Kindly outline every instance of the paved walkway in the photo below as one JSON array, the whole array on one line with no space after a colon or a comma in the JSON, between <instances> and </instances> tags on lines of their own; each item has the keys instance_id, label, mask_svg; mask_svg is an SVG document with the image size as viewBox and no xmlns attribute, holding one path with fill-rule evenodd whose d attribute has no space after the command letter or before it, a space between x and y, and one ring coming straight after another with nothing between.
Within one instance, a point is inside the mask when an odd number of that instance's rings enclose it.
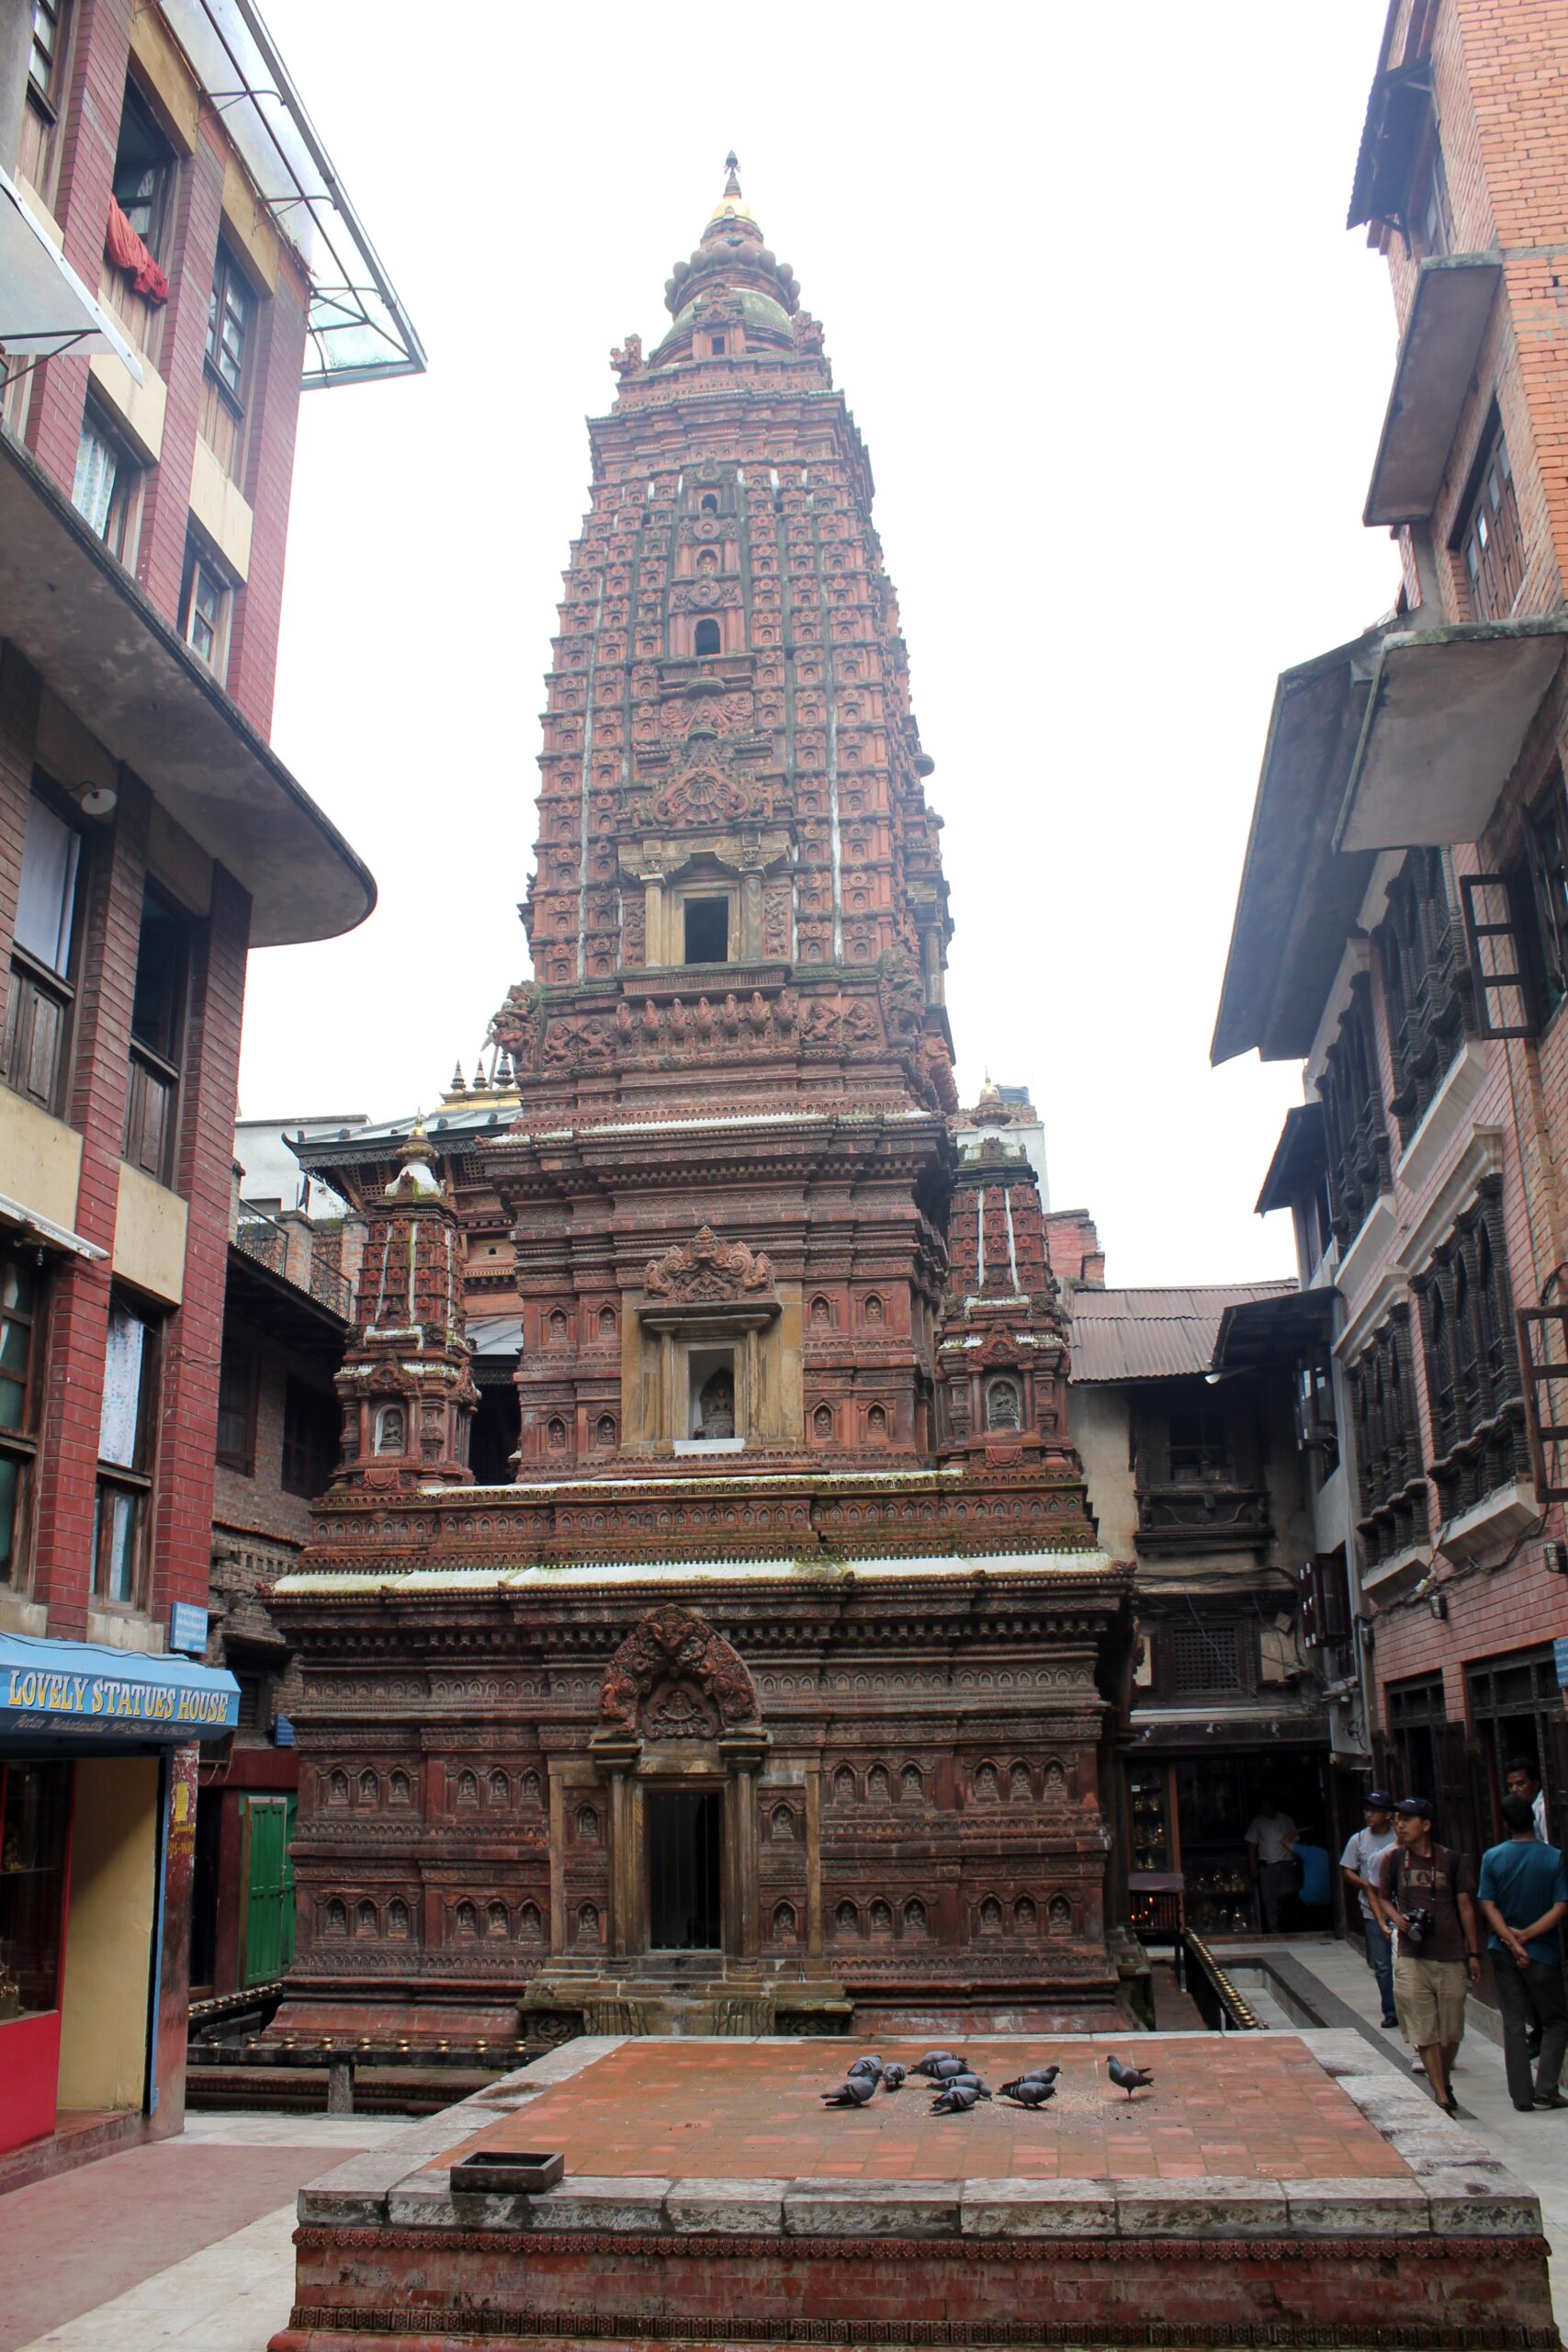
<instances>
[{"instance_id":1,"label":"paved walkway","mask_svg":"<svg viewBox=\"0 0 1568 2352\"><path fill-rule=\"evenodd\" d=\"M409 2127L405 2119L239 2114L192 2116L183 2137L129 2150L0 2197L0 2351L104 2352L261 2352L288 2314L292 2294L295 2199L298 2188L351 2154L372 2149Z\"/></svg>"},{"instance_id":2,"label":"paved walkway","mask_svg":"<svg viewBox=\"0 0 1568 2352\"><path fill-rule=\"evenodd\" d=\"M1453 2082L1462 2126L1482 2141L1540 2196L1544 2227L1552 2249L1553 2300L1559 2325L1568 2338L1568 2111L1537 2110L1529 2116L1516 2110L1507 2093L1502 2049L1472 2023L1461 2047ZM1373 1975L1357 1950L1340 1941L1280 1939L1273 1948L1291 1956L1350 2008L1369 2027L1394 2066L1406 2071L1413 2056L1397 2032L1380 2030L1381 2005ZM1478 2005L1470 2004L1472 2019Z\"/></svg>"}]
</instances>

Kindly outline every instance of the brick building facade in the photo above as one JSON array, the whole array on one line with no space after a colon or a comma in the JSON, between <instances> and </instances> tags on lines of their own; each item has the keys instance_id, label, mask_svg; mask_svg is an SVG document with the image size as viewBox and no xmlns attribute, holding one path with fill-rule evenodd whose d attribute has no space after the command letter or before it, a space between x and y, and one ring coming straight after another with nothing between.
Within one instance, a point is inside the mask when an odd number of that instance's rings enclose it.
<instances>
[{"instance_id":1,"label":"brick building facade","mask_svg":"<svg viewBox=\"0 0 1568 2352\"><path fill-rule=\"evenodd\" d=\"M1346 1680L1340 1745L1399 1784L1436 1798L1446 1835L1473 1849L1493 1837L1505 1762L1522 1754L1547 1782L1550 1827L1568 1830L1568 1738L1553 1646L1568 1630L1558 1385L1539 1367L1563 1358L1564 1150L1568 1144L1568 802L1563 555L1568 543L1568 375L1558 270L1568 209L1568 31L1559 12L1521 0L1398 0L1389 12L1355 178L1350 220L1389 260L1401 342L1365 515L1398 541L1399 594L1389 619L1279 681L1213 1049L1304 1060L1306 1103L1289 1119L1258 1206L1293 1210L1302 1281L1323 1294L1332 1330L1332 1385L1348 1476L1321 1493L1319 1544L1349 1577L1359 1677ZM1297 1372L1322 1385L1326 1359L1303 1351Z\"/></svg>"},{"instance_id":2,"label":"brick building facade","mask_svg":"<svg viewBox=\"0 0 1568 2352\"><path fill-rule=\"evenodd\" d=\"M5 1317L0 1453L0 2152L25 2143L24 2165L180 2126L197 1751L177 1724L221 1733L235 1709L232 1680L170 1653L195 1646L209 1589L236 1077L247 949L346 930L374 903L370 876L267 748L296 414L302 382L359 373L375 328L385 365L420 365L412 338L344 198L325 207L308 251L283 183L315 135L285 100L271 136L250 94L288 88L281 61L202 5L55 0L0 10L0 1293ZM352 256L366 296L353 315L337 283Z\"/></svg>"}]
</instances>

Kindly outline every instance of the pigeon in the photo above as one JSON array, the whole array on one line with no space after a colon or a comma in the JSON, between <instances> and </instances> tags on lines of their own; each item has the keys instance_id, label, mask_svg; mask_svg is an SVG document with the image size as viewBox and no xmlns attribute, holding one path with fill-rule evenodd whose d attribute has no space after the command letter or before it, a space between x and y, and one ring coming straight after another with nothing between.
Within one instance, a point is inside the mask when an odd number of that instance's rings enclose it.
<instances>
[{"instance_id":1,"label":"pigeon","mask_svg":"<svg viewBox=\"0 0 1568 2352\"><path fill-rule=\"evenodd\" d=\"M1124 2065L1116 2055L1111 2054L1105 2059L1113 2085L1125 2091L1130 2102L1135 2091L1152 2086L1153 2076L1150 2071Z\"/></svg>"},{"instance_id":2,"label":"pigeon","mask_svg":"<svg viewBox=\"0 0 1568 2352\"><path fill-rule=\"evenodd\" d=\"M929 2111L932 2114L970 2112L982 2094L973 2083L945 2082Z\"/></svg>"},{"instance_id":3,"label":"pigeon","mask_svg":"<svg viewBox=\"0 0 1568 2352\"><path fill-rule=\"evenodd\" d=\"M850 2076L869 2075L874 2081L880 2078L884 2071L884 2064L876 2054L868 2054L858 2059L852 2063L848 2071Z\"/></svg>"},{"instance_id":4,"label":"pigeon","mask_svg":"<svg viewBox=\"0 0 1568 2352\"><path fill-rule=\"evenodd\" d=\"M1003 2086L1003 2096L1021 2108L1031 2109L1041 2109L1055 2095L1055 2085L1038 2077L1021 2077Z\"/></svg>"},{"instance_id":5,"label":"pigeon","mask_svg":"<svg viewBox=\"0 0 1568 2352\"><path fill-rule=\"evenodd\" d=\"M927 2053L910 2071L915 2074L941 2080L948 2071L964 2071L964 2062L953 2053L944 2051L933 2051Z\"/></svg>"},{"instance_id":6,"label":"pigeon","mask_svg":"<svg viewBox=\"0 0 1568 2352\"><path fill-rule=\"evenodd\" d=\"M875 2094L875 2077L863 2074L850 2075L837 2089L820 2094L825 2103L832 2107L857 2108L869 2102Z\"/></svg>"},{"instance_id":7,"label":"pigeon","mask_svg":"<svg viewBox=\"0 0 1568 2352\"><path fill-rule=\"evenodd\" d=\"M954 2054L944 2048L938 2048L929 2051L916 2064L912 2071L924 2072L936 2061L948 2058Z\"/></svg>"},{"instance_id":8,"label":"pigeon","mask_svg":"<svg viewBox=\"0 0 1568 2352\"><path fill-rule=\"evenodd\" d=\"M881 2083L885 2092L892 2093L901 2088L907 2078L907 2069L899 2062L889 2062L881 2069Z\"/></svg>"},{"instance_id":9,"label":"pigeon","mask_svg":"<svg viewBox=\"0 0 1568 2352\"><path fill-rule=\"evenodd\" d=\"M1012 2081L1002 2086L1003 2095L1010 2095L1016 2090L1020 2083L1040 2083L1053 2088L1061 2070L1060 2064L1055 2064L1048 2066L1031 2068Z\"/></svg>"},{"instance_id":10,"label":"pigeon","mask_svg":"<svg viewBox=\"0 0 1568 2352\"><path fill-rule=\"evenodd\" d=\"M950 2079L944 2087L961 2087L973 2088L978 2097L990 2101L992 2094L980 2078L972 2073L966 2072Z\"/></svg>"}]
</instances>

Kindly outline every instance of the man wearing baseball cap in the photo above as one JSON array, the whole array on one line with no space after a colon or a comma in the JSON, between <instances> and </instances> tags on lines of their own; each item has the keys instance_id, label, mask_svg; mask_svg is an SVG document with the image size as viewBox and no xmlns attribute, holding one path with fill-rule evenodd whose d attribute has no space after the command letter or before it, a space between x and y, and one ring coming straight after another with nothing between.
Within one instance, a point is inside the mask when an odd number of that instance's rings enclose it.
<instances>
[{"instance_id":1,"label":"man wearing baseball cap","mask_svg":"<svg viewBox=\"0 0 1568 2352\"><path fill-rule=\"evenodd\" d=\"M1480 1980L1480 1924L1475 1903L1475 1879L1468 1858L1437 1843L1432 1835L1434 1807L1426 1797L1406 1797L1393 1808L1394 1847L1382 1860L1371 1887L1378 1923L1396 1937L1393 1984L1401 2033L1419 2054L1438 2105L1451 2117L1458 2112L1451 2086L1451 2071L1463 2031L1467 1986Z\"/></svg>"},{"instance_id":2,"label":"man wearing baseball cap","mask_svg":"<svg viewBox=\"0 0 1568 2352\"><path fill-rule=\"evenodd\" d=\"M1393 1818L1396 1800L1391 1792L1374 1787L1364 1799L1364 1826L1348 1839L1340 1862L1347 1884L1359 1896L1369 1966L1373 1970L1381 1998L1382 2027L1392 2029L1397 2025L1393 1985L1393 1957L1391 1939L1378 1920L1372 1906L1372 1894L1379 1866L1394 1847Z\"/></svg>"}]
</instances>

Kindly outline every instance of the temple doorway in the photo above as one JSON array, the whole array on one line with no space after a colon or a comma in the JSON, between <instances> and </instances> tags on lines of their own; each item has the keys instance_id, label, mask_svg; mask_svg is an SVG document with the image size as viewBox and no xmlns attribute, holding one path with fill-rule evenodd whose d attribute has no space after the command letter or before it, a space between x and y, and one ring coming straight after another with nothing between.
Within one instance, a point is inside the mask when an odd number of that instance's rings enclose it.
<instances>
[{"instance_id":1,"label":"temple doorway","mask_svg":"<svg viewBox=\"0 0 1568 2352\"><path fill-rule=\"evenodd\" d=\"M646 1797L646 1846L649 1871L649 1949L666 1951L717 1951L722 1944L721 1899L722 1795L717 1790L696 1794L649 1791Z\"/></svg>"}]
</instances>

